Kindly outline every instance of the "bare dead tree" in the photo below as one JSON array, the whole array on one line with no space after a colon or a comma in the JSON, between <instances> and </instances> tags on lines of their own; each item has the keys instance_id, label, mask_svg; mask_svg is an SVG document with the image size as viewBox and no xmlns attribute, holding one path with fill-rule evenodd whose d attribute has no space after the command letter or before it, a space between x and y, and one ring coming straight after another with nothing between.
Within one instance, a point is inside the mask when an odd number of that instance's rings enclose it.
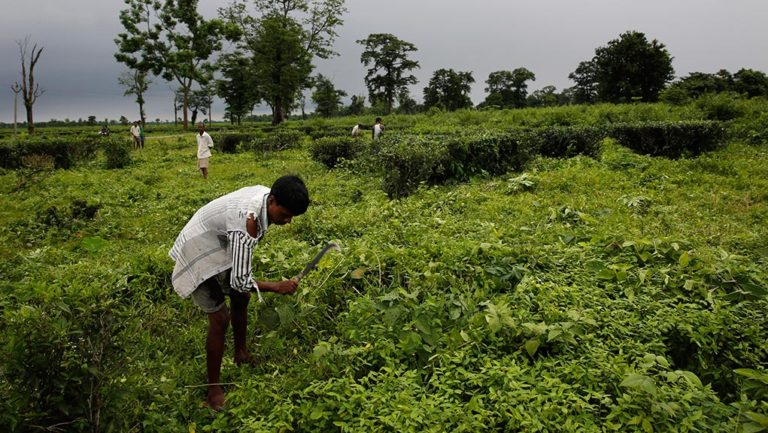
<instances>
[{"instance_id":1,"label":"bare dead tree","mask_svg":"<svg viewBox=\"0 0 768 433\"><path fill-rule=\"evenodd\" d=\"M21 60L21 69L22 76L21 91L24 104L26 109L28 132L34 134L33 106L39 96L43 94L46 90L41 90L38 83L35 83L34 76L34 69L42 53L43 47L38 48L36 42L32 47L31 52L28 51L30 40L29 34L23 41L16 40L18 46Z\"/></svg>"},{"instance_id":2,"label":"bare dead tree","mask_svg":"<svg viewBox=\"0 0 768 433\"><path fill-rule=\"evenodd\" d=\"M14 96L14 138L18 137L17 136L17 109L18 95L21 91L21 86L16 82L11 87L11 88L15 95Z\"/></svg>"}]
</instances>

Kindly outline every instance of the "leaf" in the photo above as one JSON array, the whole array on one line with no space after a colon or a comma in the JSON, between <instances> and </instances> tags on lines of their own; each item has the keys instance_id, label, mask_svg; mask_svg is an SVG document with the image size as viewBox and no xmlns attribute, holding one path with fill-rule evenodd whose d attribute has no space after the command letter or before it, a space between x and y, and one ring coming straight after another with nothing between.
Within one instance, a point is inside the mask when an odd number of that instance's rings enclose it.
<instances>
[{"instance_id":1,"label":"leaf","mask_svg":"<svg viewBox=\"0 0 768 433\"><path fill-rule=\"evenodd\" d=\"M688 266L690 263L690 258L687 252L683 252L679 258L678 262L680 266L684 268Z\"/></svg>"},{"instance_id":2,"label":"leaf","mask_svg":"<svg viewBox=\"0 0 768 433\"><path fill-rule=\"evenodd\" d=\"M86 237L82 239L81 244L84 249L90 253L94 254L107 246L109 242L99 237Z\"/></svg>"},{"instance_id":3,"label":"leaf","mask_svg":"<svg viewBox=\"0 0 768 433\"><path fill-rule=\"evenodd\" d=\"M318 361L326 356L330 351L331 347L330 343L324 341L320 341L313 349L313 360Z\"/></svg>"},{"instance_id":4,"label":"leaf","mask_svg":"<svg viewBox=\"0 0 768 433\"><path fill-rule=\"evenodd\" d=\"M653 396L657 395L656 394L656 388L654 380L651 378L642 374L632 373L627 376L621 383L620 385L626 387L641 390Z\"/></svg>"},{"instance_id":5,"label":"leaf","mask_svg":"<svg viewBox=\"0 0 768 433\"><path fill-rule=\"evenodd\" d=\"M526 341L524 345L524 347L527 352L530 356L533 356L536 352L540 346L541 343L537 336Z\"/></svg>"},{"instance_id":6,"label":"leaf","mask_svg":"<svg viewBox=\"0 0 768 433\"><path fill-rule=\"evenodd\" d=\"M613 270L606 268L602 269L597 275L597 278L605 280L613 280L615 275Z\"/></svg>"},{"instance_id":7,"label":"leaf","mask_svg":"<svg viewBox=\"0 0 768 433\"><path fill-rule=\"evenodd\" d=\"M352 279L362 279L366 271L366 268L361 266L356 269L352 271L350 275Z\"/></svg>"}]
</instances>

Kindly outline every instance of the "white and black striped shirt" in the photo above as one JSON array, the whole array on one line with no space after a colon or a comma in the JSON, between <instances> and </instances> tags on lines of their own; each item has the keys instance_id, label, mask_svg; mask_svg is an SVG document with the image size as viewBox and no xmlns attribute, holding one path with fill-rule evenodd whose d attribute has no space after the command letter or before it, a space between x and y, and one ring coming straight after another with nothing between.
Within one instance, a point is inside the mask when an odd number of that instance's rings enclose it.
<instances>
[{"instance_id":1,"label":"white and black striped shirt","mask_svg":"<svg viewBox=\"0 0 768 433\"><path fill-rule=\"evenodd\" d=\"M172 282L175 290L181 297L187 297L205 280L231 268L230 286L234 290L245 292L253 290L257 291L260 301L263 300L253 276L252 267L252 251L268 228L267 212L267 200L270 190L262 185L244 188L216 199L204 206L195 213L178 236L169 254L176 262L172 277ZM246 232L246 224L249 214L255 219L256 235L252 237Z\"/></svg>"}]
</instances>

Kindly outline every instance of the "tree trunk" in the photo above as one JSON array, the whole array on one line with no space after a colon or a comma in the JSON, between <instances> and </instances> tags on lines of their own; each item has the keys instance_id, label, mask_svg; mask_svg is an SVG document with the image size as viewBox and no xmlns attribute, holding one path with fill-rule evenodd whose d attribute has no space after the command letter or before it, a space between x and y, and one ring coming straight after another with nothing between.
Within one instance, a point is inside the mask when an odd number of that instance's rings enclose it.
<instances>
[{"instance_id":1,"label":"tree trunk","mask_svg":"<svg viewBox=\"0 0 768 433\"><path fill-rule=\"evenodd\" d=\"M273 114L272 125L277 125L281 123L285 118L285 111L282 100L278 98L273 105Z\"/></svg>"},{"instance_id":2,"label":"tree trunk","mask_svg":"<svg viewBox=\"0 0 768 433\"><path fill-rule=\"evenodd\" d=\"M31 104L25 104L27 120L28 131L30 135L34 133L34 132L33 109Z\"/></svg>"},{"instance_id":3,"label":"tree trunk","mask_svg":"<svg viewBox=\"0 0 768 433\"><path fill-rule=\"evenodd\" d=\"M183 129L187 130L189 125L188 109L189 105L189 88L184 87L183 98L183 109L182 107L183 115Z\"/></svg>"}]
</instances>

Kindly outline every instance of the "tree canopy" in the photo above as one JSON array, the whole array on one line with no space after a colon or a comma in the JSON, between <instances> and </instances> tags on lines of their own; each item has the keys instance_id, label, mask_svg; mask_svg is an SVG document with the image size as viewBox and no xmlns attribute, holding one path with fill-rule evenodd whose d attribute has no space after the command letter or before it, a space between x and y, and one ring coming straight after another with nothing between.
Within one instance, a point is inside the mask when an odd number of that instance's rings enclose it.
<instances>
[{"instance_id":1,"label":"tree canopy","mask_svg":"<svg viewBox=\"0 0 768 433\"><path fill-rule=\"evenodd\" d=\"M448 111L453 111L463 108L471 108L473 104L470 98L471 84L475 81L471 72L457 72L452 69L440 69L435 71L427 86L423 90L425 108L438 107Z\"/></svg>"},{"instance_id":2,"label":"tree canopy","mask_svg":"<svg viewBox=\"0 0 768 433\"><path fill-rule=\"evenodd\" d=\"M585 103L594 95L598 101L617 103L637 101L650 102L658 100L659 93L674 76L674 70L672 66L672 58L664 45L655 39L649 42L644 33L633 31L622 33L619 38L609 41L607 46L597 48L592 60L580 63L576 71L568 76L577 83L576 95Z\"/></svg>"},{"instance_id":3,"label":"tree canopy","mask_svg":"<svg viewBox=\"0 0 768 433\"><path fill-rule=\"evenodd\" d=\"M527 82L535 79L535 74L526 68L521 67L510 71L506 70L491 72L486 82L487 87L484 90L489 94L481 106L494 106L502 108L518 108L526 106L527 90Z\"/></svg>"},{"instance_id":4,"label":"tree canopy","mask_svg":"<svg viewBox=\"0 0 768 433\"><path fill-rule=\"evenodd\" d=\"M337 114L342 103L341 98L348 95L345 91L336 89L330 79L320 74L315 79L314 91L311 96L312 101L316 104L316 112L323 117L330 117Z\"/></svg>"},{"instance_id":5,"label":"tree canopy","mask_svg":"<svg viewBox=\"0 0 768 433\"><path fill-rule=\"evenodd\" d=\"M361 55L361 61L368 69L365 78L365 82L369 92L369 98L372 104L384 103L387 113L392 110L395 99L407 90L407 86L418 82L415 76L408 72L420 67L418 61L413 60L408 57L409 53L417 51L415 45L400 39L391 34L370 34L366 39L358 40L357 43L363 45L364 49Z\"/></svg>"}]
</instances>

